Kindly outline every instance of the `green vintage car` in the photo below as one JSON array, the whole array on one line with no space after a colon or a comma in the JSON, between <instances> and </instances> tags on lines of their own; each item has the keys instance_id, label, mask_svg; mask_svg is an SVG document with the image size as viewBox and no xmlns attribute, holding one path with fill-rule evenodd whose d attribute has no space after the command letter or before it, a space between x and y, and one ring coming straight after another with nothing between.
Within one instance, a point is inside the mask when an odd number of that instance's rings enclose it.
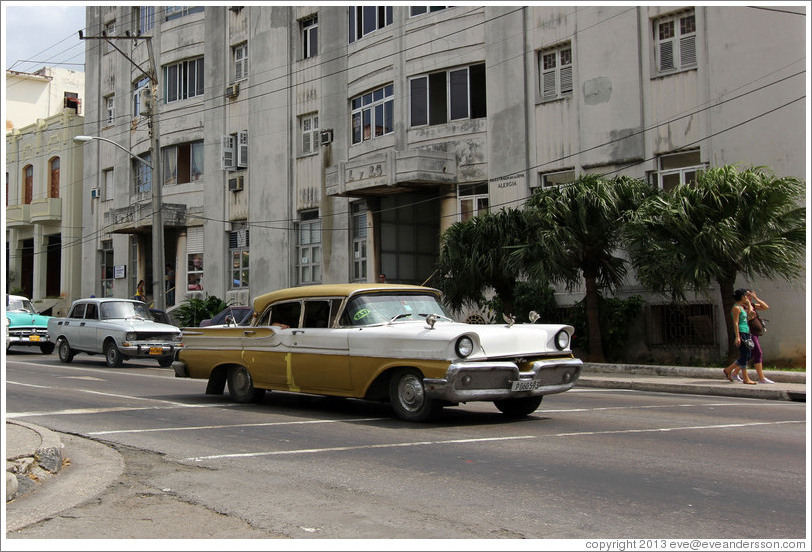
<instances>
[{"instance_id":1,"label":"green vintage car","mask_svg":"<svg viewBox=\"0 0 812 552\"><path fill-rule=\"evenodd\" d=\"M36 310L29 299L15 295L7 295L6 315L8 322L7 352L11 346L38 346L43 354L51 354L54 349L54 344L49 341L47 322L52 317L40 315Z\"/></svg>"}]
</instances>

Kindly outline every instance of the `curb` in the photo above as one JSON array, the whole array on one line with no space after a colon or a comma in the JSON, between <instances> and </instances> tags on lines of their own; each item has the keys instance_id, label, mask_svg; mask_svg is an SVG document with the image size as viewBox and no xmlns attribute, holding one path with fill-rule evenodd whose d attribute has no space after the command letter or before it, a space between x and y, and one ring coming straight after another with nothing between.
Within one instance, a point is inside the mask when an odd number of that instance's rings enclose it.
<instances>
[{"instance_id":1,"label":"curb","mask_svg":"<svg viewBox=\"0 0 812 552\"><path fill-rule=\"evenodd\" d=\"M629 364L612 364L583 362L583 373L608 374L631 374L670 377L684 377L710 379L722 379L722 367L714 368ZM765 376L777 382L806 384L806 372L796 372L764 370Z\"/></svg>"},{"instance_id":2,"label":"curb","mask_svg":"<svg viewBox=\"0 0 812 552\"><path fill-rule=\"evenodd\" d=\"M582 375L576 385L582 387L612 389L622 389L655 392L666 392L670 393L752 398L772 400L798 401L805 402L805 393L799 393L786 390L761 388L739 385L709 387L702 384L678 383L672 381L659 383L648 381L641 381L606 378L591 378L587 375Z\"/></svg>"},{"instance_id":3,"label":"curb","mask_svg":"<svg viewBox=\"0 0 812 552\"><path fill-rule=\"evenodd\" d=\"M38 468L53 474L58 474L63 466L62 441L57 433L42 427L15 420L6 420L6 423L25 428L39 435L40 443L36 450L28 452L6 459L6 502L13 500L22 491L30 490L35 479L28 476Z\"/></svg>"}]
</instances>

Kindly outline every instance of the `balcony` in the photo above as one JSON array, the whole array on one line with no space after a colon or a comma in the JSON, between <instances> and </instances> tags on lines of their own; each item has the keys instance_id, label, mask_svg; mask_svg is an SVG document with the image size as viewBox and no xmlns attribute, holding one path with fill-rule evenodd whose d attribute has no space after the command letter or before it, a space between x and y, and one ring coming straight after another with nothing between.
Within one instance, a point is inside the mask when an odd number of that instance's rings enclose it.
<instances>
[{"instance_id":1,"label":"balcony","mask_svg":"<svg viewBox=\"0 0 812 552\"><path fill-rule=\"evenodd\" d=\"M439 151L417 150L391 151L345 162L329 167L326 171L326 191L329 196L359 197L387 195L457 183L457 163L455 154Z\"/></svg>"},{"instance_id":2,"label":"balcony","mask_svg":"<svg viewBox=\"0 0 812 552\"><path fill-rule=\"evenodd\" d=\"M19 204L17 205L10 205L6 207L6 225L9 227L21 227L30 225L30 204Z\"/></svg>"},{"instance_id":3,"label":"balcony","mask_svg":"<svg viewBox=\"0 0 812 552\"><path fill-rule=\"evenodd\" d=\"M112 209L104 214L104 225L113 233L131 234L150 231L152 227L152 219L153 208L151 202L137 202L124 208ZM182 227L187 225L186 217L187 211L187 205L163 203L163 221L164 227Z\"/></svg>"},{"instance_id":4,"label":"balcony","mask_svg":"<svg viewBox=\"0 0 812 552\"><path fill-rule=\"evenodd\" d=\"M62 220L62 198L46 198L33 200L30 206L30 223L58 222Z\"/></svg>"}]
</instances>

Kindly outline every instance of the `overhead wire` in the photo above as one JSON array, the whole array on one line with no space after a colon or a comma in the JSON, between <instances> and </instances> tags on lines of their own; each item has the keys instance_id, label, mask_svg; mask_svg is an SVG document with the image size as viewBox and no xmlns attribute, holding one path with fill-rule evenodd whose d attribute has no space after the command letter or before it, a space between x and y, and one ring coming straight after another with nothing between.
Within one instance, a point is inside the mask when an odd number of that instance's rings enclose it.
<instances>
[{"instance_id":1,"label":"overhead wire","mask_svg":"<svg viewBox=\"0 0 812 552\"><path fill-rule=\"evenodd\" d=\"M564 157L564 158L574 156L586 151L606 146L620 140L625 140L634 135L646 132L652 129L666 124L670 124L679 118L675 118L642 130L636 132L631 135L629 135L597 145ZM269 224L284 223L285 227L269 227L272 229L287 230L291 230L291 225L296 223L299 219L284 219L286 220L272 221L259 221L245 222L250 226L262 227L261 225ZM691 116L703 110L712 108L727 102L762 89L803 73L802 71L768 84L753 91L741 94L741 95L726 99L718 104L715 104L705 108L693 112L683 117ZM560 159L556 160L551 160L538 165L526 168L527 171L560 161ZM287 86L284 88L273 91L265 92L263 94L273 93L283 91L291 86L297 86L302 84L298 83L299 84ZM654 159L654 158L643 160L635 163L627 165L626 168ZM328 216L344 216L349 214L347 211L342 213L335 213ZM276 79L270 79L270 80L251 86L257 86L271 82ZM204 108L204 110L222 108L225 106L215 106L208 108ZM784 107L799 100L795 100L775 109L777 110ZM523 52L513 57L520 57L528 55L527 52ZM214 220L218 222L233 222L228 220L210 219L206 220ZM751 84L765 77L763 76L747 84ZM349 229L332 228L332 230L339 231ZM314 79L323 78L328 75L320 75ZM426 201L436 201L438 198L431 198ZM455 213L444 216L452 216L456 217L458 213ZM589 27L593 27L602 22L597 22ZM763 115L759 115L750 119L753 120ZM106 233L106 230L100 230L99 233ZM616 14L610 17L616 17L622 14ZM370 60L369 63L381 60ZM505 204L513 203L516 201L506 202ZM327 63L331 60L320 62L321 63ZM739 124L745 124L750 121L746 121ZM486 22L475 23L479 25ZM538 48L533 48L534 53ZM495 208L501 205L494 205ZM345 71L348 69L343 69L340 71ZM422 43L422 45L429 44L427 43ZM125 131L122 127L121 132ZM704 139L701 139L696 142L702 141ZM741 125L735 125L733 128ZM580 30L577 32L581 32L584 30ZM274 69L270 69L267 71L271 71ZM255 95L250 98L253 99ZM723 130L718 132L725 132ZM90 239L97 239L94 237ZM774 109L769 112L775 111ZM282 78L281 76L276 78ZM127 117L125 115L121 117ZM337 74L337 72L332 74Z\"/></svg>"}]
</instances>

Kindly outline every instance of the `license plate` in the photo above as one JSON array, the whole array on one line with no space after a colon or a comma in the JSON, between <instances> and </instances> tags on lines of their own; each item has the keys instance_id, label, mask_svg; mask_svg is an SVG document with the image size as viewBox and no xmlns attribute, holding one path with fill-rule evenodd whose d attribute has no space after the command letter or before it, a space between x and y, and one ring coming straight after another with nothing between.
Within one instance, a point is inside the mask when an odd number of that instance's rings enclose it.
<instances>
[{"instance_id":1,"label":"license plate","mask_svg":"<svg viewBox=\"0 0 812 552\"><path fill-rule=\"evenodd\" d=\"M150 355L159 355L163 354L163 349L160 347L150 347L149 352Z\"/></svg>"},{"instance_id":2,"label":"license plate","mask_svg":"<svg viewBox=\"0 0 812 552\"><path fill-rule=\"evenodd\" d=\"M38 342L40 341L40 336L38 335L32 335L30 336L29 337L29 341Z\"/></svg>"},{"instance_id":3,"label":"license plate","mask_svg":"<svg viewBox=\"0 0 812 552\"><path fill-rule=\"evenodd\" d=\"M529 391L534 390L541 386L540 382L536 380L527 380L525 381L516 381L512 382L511 391Z\"/></svg>"}]
</instances>

